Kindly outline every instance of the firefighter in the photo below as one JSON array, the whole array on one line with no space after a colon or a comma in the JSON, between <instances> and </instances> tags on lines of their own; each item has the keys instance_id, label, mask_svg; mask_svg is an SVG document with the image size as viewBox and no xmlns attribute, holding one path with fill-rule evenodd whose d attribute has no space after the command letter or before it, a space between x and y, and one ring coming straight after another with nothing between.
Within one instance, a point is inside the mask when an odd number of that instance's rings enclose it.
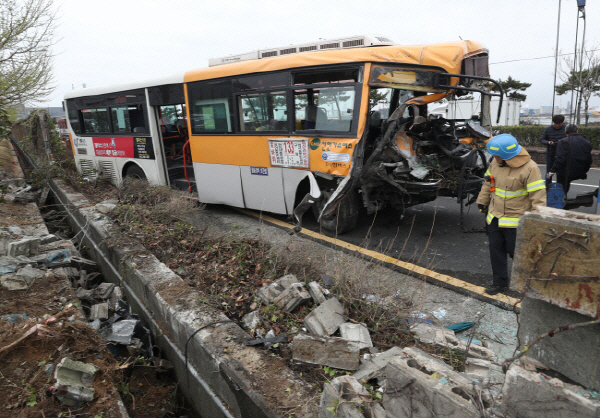
<instances>
[{"instance_id":1,"label":"firefighter","mask_svg":"<svg viewBox=\"0 0 600 418\"><path fill-rule=\"evenodd\" d=\"M477 199L478 209L486 214L487 229L493 277L492 285L485 289L486 293L492 295L505 291L510 283L507 266L507 255L512 258L514 254L517 227L519 219L525 212L534 210L539 206L546 206L546 193L545 182L536 163L532 159L526 150L520 146L514 136L507 134L502 134L492 138L487 144L487 150L494 158L486 173L486 178Z\"/></svg>"}]
</instances>

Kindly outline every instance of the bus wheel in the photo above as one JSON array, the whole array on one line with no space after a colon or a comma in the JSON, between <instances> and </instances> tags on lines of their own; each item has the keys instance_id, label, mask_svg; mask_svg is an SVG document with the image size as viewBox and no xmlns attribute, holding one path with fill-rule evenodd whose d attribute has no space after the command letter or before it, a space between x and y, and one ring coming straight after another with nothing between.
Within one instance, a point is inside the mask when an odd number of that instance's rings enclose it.
<instances>
[{"instance_id":1,"label":"bus wheel","mask_svg":"<svg viewBox=\"0 0 600 418\"><path fill-rule=\"evenodd\" d=\"M360 203L358 195L355 190L351 190L348 194L338 205L333 213L326 217L321 218L320 224L323 229L336 234L343 234L353 229L356 225L358 220L360 208ZM331 192L324 192L324 197L321 204L312 208L316 218L318 218L320 212L331 195Z\"/></svg>"},{"instance_id":2,"label":"bus wheel","mask_svg":"<svg viewBox=\"0 0 600 418\"><path fill-rule=\"evenodd\" d=\"M144 180L147 178L144 172L139 166L135 165L131 165L126 169L125 173L125 177L137 178L140 179Z\"/></svg>"}]
</instances>

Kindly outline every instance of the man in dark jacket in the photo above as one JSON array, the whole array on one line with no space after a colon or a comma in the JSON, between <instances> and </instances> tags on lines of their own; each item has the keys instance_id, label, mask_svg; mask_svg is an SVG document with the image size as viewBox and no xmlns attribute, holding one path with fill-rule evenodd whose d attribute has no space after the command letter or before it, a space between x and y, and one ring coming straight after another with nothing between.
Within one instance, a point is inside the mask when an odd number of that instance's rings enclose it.
<instances>
[{"instance_id":1,"label":"man in dark jacket","mask_svg":"<svg viewBox=\"0 0 600 418\"><path fill-rule=\"evenodd\" d=\"M550 178L555 172L557 175L557 182L563 185L563 189L566 194L569 190L571 181L578 179L585 179L592 163L592 158L591 154L592 148L591 144L578 133L578 127L571 123L566 129L566 133L567 137L558 142L555 160L550 173Z\"/></svg>"},{"instance_id":2,"label":"man in dark jacket","mask_svg":"<svg viewBox=\"0 0 600 418\"><path fill-rule=\"evenodd\" d=\"M554 115L552 119L553 124L547 127L543 132L540 142L547 147L546 160L547 164L546 169L547 174L553 167L555 158L558 141L566 136L565 132L565 128L563 124L565 119L563 115ZM549 186L550 181L547 181L546 186Z\"/></svg>"}]
</instances>

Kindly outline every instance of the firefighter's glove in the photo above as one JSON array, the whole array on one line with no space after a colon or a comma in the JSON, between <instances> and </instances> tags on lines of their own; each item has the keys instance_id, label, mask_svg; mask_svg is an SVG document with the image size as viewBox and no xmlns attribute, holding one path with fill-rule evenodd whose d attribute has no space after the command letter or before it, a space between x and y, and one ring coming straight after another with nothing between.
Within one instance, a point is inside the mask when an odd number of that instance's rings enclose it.
<instances>
[{"instance_id":1,"label":"firefighter's glove","mask_svg":"<svg viewBox=\"0 0 600 418\"><path fill-rule=\"evenodd\" d=\"M478 208L481 213L487 214L488 210L488 205L478 204Z\"/></svg>"},{"instance_id":2,"label":"firefighter's glove","mask_svg":"<svg viewBox=\"0 0 600 418\"><path fill-rule=\"evenodd\" d=\"M555 173L553 172L548 172L546 175L546 180L551 180Z\"/></svg>"}]
</instances>

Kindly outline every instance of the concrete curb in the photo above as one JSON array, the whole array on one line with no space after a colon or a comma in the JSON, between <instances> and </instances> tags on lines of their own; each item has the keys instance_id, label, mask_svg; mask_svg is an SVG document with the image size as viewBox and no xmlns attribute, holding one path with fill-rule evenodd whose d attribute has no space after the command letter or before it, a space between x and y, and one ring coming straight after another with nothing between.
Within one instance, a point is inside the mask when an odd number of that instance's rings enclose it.
<instances>
[{"instance_id":1,"label":"concrete curb","mask_svg":"<svg viewBox=\"0 0 600 418\"><path fill-rule=\"evenodd\" d=\"M113 226L103 214L97 211L83 195L69 191L68 187L58 181L50 180L50 186L59 203L69 215L69 222L76 234L82 234L83 244L89 248L91 258L97 262L107 280L122 286L130 304L148 324L156 337L157 343L173 364L184 394L202 416L219 417L272 417L281 416L274 411L295 409L295 417L315 416L318 404L307 402L311 397L312 388L299 378L280 361L276 360L263 351L242 345L251 337L236 324L232 323L210 325L216 322L230 321L224 314L212 311L195 300L188 287L183 280L141 246L117 246L109 243Z\"/></svg>"}]
</instances>

